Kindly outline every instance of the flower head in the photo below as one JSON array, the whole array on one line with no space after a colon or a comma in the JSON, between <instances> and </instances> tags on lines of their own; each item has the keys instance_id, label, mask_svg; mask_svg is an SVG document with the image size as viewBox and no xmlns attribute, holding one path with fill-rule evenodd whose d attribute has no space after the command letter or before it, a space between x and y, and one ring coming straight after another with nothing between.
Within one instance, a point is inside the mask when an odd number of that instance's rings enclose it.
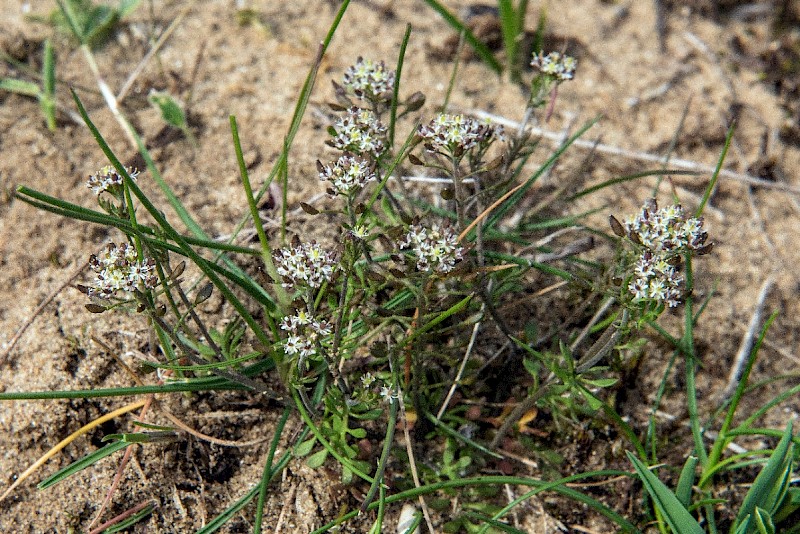
<instances>
[{"instance_id":1,"label":"flower head","mask_svg":"<svg viewBox=\"0 0 800 534\"><path fill-rule=\"evenodd\" d=\"M383 61L375 62L359 57L354 65L350 66L344 74L343 83L345 90L359 98L375 102L385 102L390 100L394 91L395 77L395 72L388 69Z\"/></svg>"},{"instance_id":2,"label":"flower head","mask_svg":"<svg viewBox=\"0 0 800 534\"><path fill-rule=\"evenodd\" d=\"M629 290L637 301L652 300L664 302L671 307L677 306L681 302L683 278L679 273L677 268L669 263L663 255L655 254L650 251L645 251L637 260L634 269L635 276L628 285Z\"/></svg>"},{"instance_id":3,"label":"flower head","mask_svg":"<svg viewBox=\"0 0 800 534\"><path fill-rule=\"evenodd\" d=\"M538 54L534 54L530 65L538 70L545 75L560 83L564 81L572 80L577 66L577 62L573 57L556 52L552 52L545 55L542 51Z\"/></svg>"},{"instance_id":4,"label":"flower head","mask_svg":"<svg viewBox=\"0 0 800 534\"><path fill-rule=\"evenodd\" d=\"M344 154L331 166L324 166L319 165L320 170L319 175L321 180L326 180L331 182L332 187L329 193L333 196L337 195L348 196L364 187L368 182L377 179L372 166L366 159L359 156Z\"/></svg>"},{"instance_id":5,"label":"flower head","mask_svg":"<svg viewBox=\"0 0 800 534\"><path fill-rule=\"evenodd\" d=\"M428 228L416 224L411 226L404 239L400 244L400 249L410 249L417 261L417 268L421 271L434 271L440 273L450 272L454 268L456 261L463 258L463 248L458 245L457 235L449 228L441 228L435 224Z\"/></svg>"},{"instance_id":6,"label":"flower head","mask_svg":"<svg viewBox=\"0 0 800 534\"><path fill-rule=\"evenodd\" d=\"M634 241L655 252L676 252L682 249L699 250L705 245L707 234L703 229L703 218L686 217L683 208L679 205L673 205L659 209L655 199L648 199L638 214L629 218L624 224L628 236Z\"/></svg>"},{"instance_id":7,"label":"flower head","mask_svg":"<svg viewBox=\"0 0 800 534\"><path fill-rule=\"evenodd\" d=\"M440 114L427 125L420 125L418 129L418 135L425 140L427 148L432 151L444 151L451 154L462 153L478 146L485 147L495 139L502 138L503 134L502 126L492 124L486 121L481 121L461 115Z\"/></svg>"},{"instance_id":8,"label":"flower head","mask_svg":"<svg viewBox=\"0 0 800 534\"><path fill-rule=\"evenodd\" d=\"M673 308L681 302L683 292L682 287L684 280L678 271L682 252L688 251L700 254L708 251L711 246L706 244L707 232L703 231L703 218L687 217L681 205L672 205L659 209L655 199L649 199L644 204L639 213L627 219L618 231L619 235L625 235L633 241L641 246L641 252L634 266L634 275L627 287L633 295L635 301L652 301L663 302Z\"/></svg>"},{"instance_id":9,"label":"flower head","mask_svg":"<svg viewBox=\"0 0 800 534\"><path fill-rule=\"evenodd\" d=\"M89 265L96 274L93 284L89 289L89 296L94 296L106 299L113 297L119 291L131 293L138 290L154 288L158 281L156 273L154 260L150 258L139 261L136 250L125 242L119 246L111 242L99 254L90 256Z\"/></svg>"},{"instance_id":10,"label":"flower head","mask_svg":"<svg viewBox=\"0 0 800 534\"><path fill-rule=\"evenodd\" d=\"M355 107L350 107L345 116L339 119L334 126L336 134L331 143L336 149L362 155L369 155L376 158L385 150L386 142L387 128L380 122L372 111Z\"/></svg>"},{"instance_id":11,"label":"flower head","mask_svg":"<svg viewBox=\"0 0 800 534\"><path fill-rule=\"evenodd\" d=\"M96 174L90 175L87 181L87 186L98 196L103 192L112 192L123 185L123 177L118 173L114 167L109 165L100 169ZM139 174L138 170L131 168L126 168L127 173L135 181Z\"/></svg>"},{"instance_id":12,"label":"flower head","mask_svg":"<svg viewBox=\"0 0 800 534\"><path fill-rule=\"evenodd\" d=\"M332 329L331 325L324 321L320 321L304 310L298 310L295 315L285 316L280 325L281 329L287 332L287 337L283 341L284 352L289 356L298 355L298 365L302 365L305 360L317 354L317 347L326 337L330 336Z\"/></svg>"},{"instance_id":13,"label":"flower head","mask_svg":"<svg viewBox=\"0 0 800 534\"><path fill-rule=\"evenodd\" d=\"M299 285L303 285L313 288L319 288L323 283L332 279L336 264L336 258L334 253L323 250L321 246L315 243L308 243L280 249L275 253L276 267L278 274L284 278L283 286L287 288Z\"/></svg>"}]
</instances>

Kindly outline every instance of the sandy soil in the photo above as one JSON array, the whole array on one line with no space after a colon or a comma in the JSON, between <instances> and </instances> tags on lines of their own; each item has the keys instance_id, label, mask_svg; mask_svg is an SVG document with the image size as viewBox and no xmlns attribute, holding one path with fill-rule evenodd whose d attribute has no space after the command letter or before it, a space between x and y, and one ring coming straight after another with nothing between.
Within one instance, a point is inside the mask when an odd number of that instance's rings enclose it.
<instances>
[{"instance_id":1,"label":"sandy soil","mask_svg":"<svg viewBox=\"0 0 800 534\"><path fill-rule=\"evenodd\" d=\"M800 232L798 194L800 189L797 109L791 103L793 81L769 69L773 59L798 46L796 33L785 43L773 39L774 6L767 2L746 3L668 2L664 50L659 49L654 2L635 1L565 0L557 2L531 1L528 24L532 29L542 8L547 8L547 28L556 47L567 41L580 63L577 79L561 88L555 113L545 128L560 135L601 114L602 118L584 139L631 153L616 156L575 146L543 184L568 184L570 190L660 165L636 159L639 152L663 158L674 142L673 158L713 167L721 152L727 126L734 117L738 128L725 166L732 172L721 179L705 220L715 245L713 255L699 260L697 296L716 292L700 324L701 398L710 398L722 388L765 281L774 280L764 309L780 311L753 379L793 372L798 362ZM263 2L242 2L257 12L261 23L240 26L234 1L197 2L190 7L155 59L146 64L123 104L123 110L146 139L166 180L211 235L227 235L245 211L227 118L236 114L252 178L260 185L278 155L299 90L336 10L331 1ZM104 243L120 237L105 229L40 212L13 198L13 190L23 184L81 205L95 205L84 179L107 162L86 128L70 119L74 109L66 87L74 86L108 142L124 160L132 161L135 152L103 103L83 56L62 36L56 39L59 102L63 107L57 132L47 131L35 100L0 92L0 341L8 342L47 295L69 280ZM332 100L331 78L337 80L359 55L394 63L406 23L413 26L404 75L404 94L419 90L427 94L426 115L442 100L452 66L430 51L444 46L450 34L444 22L417 0L353 2L325 59L290 164L290 208L325 191L314 170L314 161L332 153L325 145L326 103ZM147 344L145 324L139 317L116 314L92 315L84 309L85 297L70 284L46 306L0 365L0 382L4 391L81 389L131 385L131 379L115 358L128 361ZM146 527L147 532L193 532L248 491L261 474L267 444L227 448L186 437L175 445L138 448L104 519L147 499L159 505ZM6 402L0 406L0 481L5 485L56 443L83 425L134 399ZM111 459L48 491L39 491L28 480L0 505L0 532L67 532L69 528L86 529L112 481L119 460ZM269 497L267 524L287 532L310 532L358 501L325 470L313 471L294 460ZM219 438L243 442L269 437L280 412L264 400L245 393L167 397L160 402L192 427ZM119 89L148 51L150 35L159 35L184 9L187 3L156 0L142 5L97 55L99 72L114 91ZM525 95L475 61L464 63L452 97L454 110L481 110L512 121L521 119ZM26 19L24 13L47 14L55 6L52 2L7 0L0 5L2 50L26 64L38 67L40 43L53 29ZM574 210L606 205L591 223L603 228L609 214L628 215L652 192L653 178L605 190ZM199 148L166 130L145 96L153 89L166 89L188 103ZM645 418L649 398L662 373L668 349L651 346L637 388L627 392L630 416ZM34 477L37 481L97 447L103 434L132 430L131 417L114 420L67 447ZM705 173L672 181L685 204L694 208L710 175ZM252 505L230 520L223 532L248 532L252 522ZM800 409L795 398L763 423L780 427ZM580 515L559 515L560 508L549 503L549 513L566 524L593 525ZM544 533L543 517L533 512L521 528ZM21 76L20 72L3 62L0 76ZM519 464L517 473L538 476L536 469ZM212 298L208 310L225 313L222 304ZM306 216L295 209L293 224L302 225ZM345 531L360 532L364 524L350 522ZM156 186L144 179L142 187L156 195ZM444 2L456 11L467 3ZM93 341L103 339L115 355ZM389 510L390 523L400 510Z\"/></svg>"}]
</instances>

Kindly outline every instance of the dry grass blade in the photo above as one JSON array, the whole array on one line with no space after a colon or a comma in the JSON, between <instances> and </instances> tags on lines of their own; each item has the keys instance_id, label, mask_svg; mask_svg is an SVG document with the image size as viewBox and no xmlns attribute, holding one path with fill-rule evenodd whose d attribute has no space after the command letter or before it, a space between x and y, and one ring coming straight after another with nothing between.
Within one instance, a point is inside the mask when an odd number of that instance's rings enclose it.
<instances>
[{"instance_id":1,"label":"dry grass blade","mask_svg":"<svg viewBox=\"0 0 800 534\"><path fill-rule=\"evenodd\" d=\"M144 406L148 401L142 400L124 406L92 421L71 434L48 451L20 475L17 479L0 497L0 501L5 500L11 492L36 471L40 467L64 448L80 436L85 434L106 422L118 416L135 410Z\"/></svg>"}]
</instances>

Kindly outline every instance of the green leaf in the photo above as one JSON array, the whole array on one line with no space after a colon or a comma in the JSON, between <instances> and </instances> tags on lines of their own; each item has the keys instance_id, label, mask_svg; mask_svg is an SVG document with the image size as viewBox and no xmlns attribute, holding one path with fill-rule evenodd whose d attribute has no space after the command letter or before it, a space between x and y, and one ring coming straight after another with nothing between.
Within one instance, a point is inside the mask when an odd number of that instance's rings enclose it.
<instances>
[{"instance_id":1,"label":"green leaf","mask_svg":"<svg viewBox=\"0 0 800 534\"><path fill-rule=\"evenodd\" d=\"M584 378L580 380L586 385L601 388L607 388L612 386L618 382L618 378L610 378L590 379L586 379Z\"/></svg>"},{"instance_id":2,"label":"green leaf","mask_svg":"<svg viewBox=\"0 0 800 534\"><path fill-rule=\"evenodd\" d=\"M327 458L328 454L328 449L322 449L309 457L306 461L308 466L315 469L321 467L324 463Z\"/></svg>"},{"instance_id":3,"label":"green leaf","mask_svg":"<svg viewBox=\"0 0 800 534\"><path fill-rule=\"evenodd\" d=\"M595 396L589 391L581 387L579 391L583 394L583 395L592 410L596 411L602 408L603 402Z\"/></svg>"},{"instance_id":4,"label":"green leaf","mask_svg":"<svg viewBox=\"0 0 800 534\"><path fill-rule=\"evenodd\" d=\"M22 80L7 78L0 78L0 90L3 90L27 96L39 98L41 92L39 86L34 83Z\"/></svg>"},{"instance_id":5,"label":"green leaf","mask_svg":"<svg viewBox=\"0 0 800 534\"><path fill-rule=\"evenodd\" d=\"M143 509L124 520L104 530L103 529L103 534L113 534L119 532L127 532L129 528L146 518L147 516L151 515L154 509L154 505L148 505Z\"/></svg>"},{"instance_id":6,"label":"green leaf","mask_svg":"<svg viewBox=\"0 0 800 534\"><path fill-rule=\"evenodd\" d=\"M48 38L44 43L44 54L42 71L43 77L43 91L40 97L40 106L44 115L49 131L56 131L56 125L55 110L56 106L55 97L55 54L51 42Z\"/></svg>"},{"instance_id":7,"label":"green leaf","mask_svg":"<svg viewBox=\"0 0 800 534\"><path fill-rule=\"evenodd\" d=\"M750 528L750 524L752 520L752 516L748 515L743 521L736 529L735 534L747 534Z\"/></svg>"},{"instance_id":8,"label":"green leaf","mask_svg":"<svg viewBox=\"0 0 800 534\"><path fill-rule=\"evenodd\" d=\"M756 508L761 508L771 514L776 511L787 492L792 470L792 461L793 445L791 440L792 436L792 423L790 420L779 443L767 463L757 477L744 499L737 518L737 524L743 521L746 516L753 514Z\"/></svg>"},{"instance_id":9,"label":"green leaf","mask_svg":"<svg viewBox=\"0 0 800 534\"><path fill-rule=\"evenodd\" d=\"M759 534L775 534L775 528L769 512L761 508L757 507L754 516L756 529Z\"/></svg>"},{"instance_id":10,"label":"green leaf","mask_svg":"<svg viewBox=\"0 0 800 534\"><path fill-rule=\"evenodd\" d=\"M629 460L633 465L645 488L657 507L661 510L668 524L673 531L680 534L705 534L703 529L667 486L660 481L638 458L631 453L626 451Z\"/></svg>"},{"instance_id":11,"label":"green leaf","mask_svg":"<svg viewBox=\"0 0 800 534\"><path fill-rule=\"evenodd\" d=\"M130 14L139 6L140 0L121 0L120 5L118 11L120 18L123 18Z\"/></svg>"},{"instance_id":12,"label":"green leaf","mask_svg":"<svg viewBox=\"0 0 800 534\"><path fill-rule=\"evenodd\" d=\"M183 130L187 127L186 117L180 105L172 96L167 93L161 92L152 92L148 98L151 103L160 110L162 119L169 124Z\"/></svg>"},{"instance_id":13,"label":"green leaf","mask_svg":"<svg viewBox=\"0 0 800 534\"><path fill-rule=\"evenodd\" d=\"M40 489L46 489L60 482L78 472L94 464L100 460L120 450L130 446L130 444L122 441L111 443L76 461L41 482L37 487Z\"/></svg>"},{"instance_id":14,"label":"green leaf","mask_svg":"<svg viewBox=\"0 0 800 534\"><path fill-rule=\"evenodd\" d=\"M361 439L365 437L366 437L367 433L365 429L361 428L355 428L351 429L348 429L348 433L357 439Z\"/></svg>"},{"instance_id":15,"label":"green leaf","mask_svg":"<svg viewBox=\"0 0 800 534\"><path fill-rule=\"evenodd\" d=\"M688 508L691 502L691 498L692 488L695 477L695 470L698 462L698 458L694 456L690 456L686 461L680 475L675 492L676 496L683 506Z\"/></svg>"}]
</instances>

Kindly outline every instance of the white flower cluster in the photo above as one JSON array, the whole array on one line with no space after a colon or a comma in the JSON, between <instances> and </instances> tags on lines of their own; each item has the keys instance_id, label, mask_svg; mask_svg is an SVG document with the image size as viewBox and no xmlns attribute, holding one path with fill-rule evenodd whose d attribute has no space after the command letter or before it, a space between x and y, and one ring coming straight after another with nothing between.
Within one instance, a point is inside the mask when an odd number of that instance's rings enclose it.
<instances>
[{"instance_id":1,"label":"white flower cluster","mask_svg":"<svg viewBox=\"0 0 800 534\"><path fill-rule=\"evenodd\" d=\"M285 353L290 356L298 355L298 363L303 362L307 358L316 354L316 347L318 340L331 334L331 326L327 323L318 321L310 314L304 311L298 311L295 315L289 316L285 316L280 325L281 329L287 332L287 337L283 343Z\"/></svg>"},{"instance_id":2,"label":"white flower cluster","mask_svg":"<svg viewBox=\"0 0 800 534\"><path fill-rule=\"evenodd\" d=\"M680 262L680 251L690 250L702 252L706 247L707 233L703 229L703 218L685 217L684 211L680 205L673 205L659 209L655 199L649 199L638 214L625 221L624 228L629 238L645 248L634 266L634 277L629 284L628 288L636 300L654 300L664 302L671 307L677 306L681 301L683 278L676 267Z\"/></svg>"},{"instance_id":3,"label":"white flower cluster","mask_svg":"<svg viewBox=\"0 0 800 534\"><path fill-rule=\"evenodd\" d=\"M331 196L339 195L348 196L364 187L367 182L375 180L376 176L370 163L362 157L344 154L337 161L333 166L320 166L320 170L319 175L321 180L331 181L332 189L328 191Z\"/></svg>"},{"instance_id":4,"label":"white flower cluster","mask_svg":"<svg viewBox=\"0 0 800 534\"><path fill-rule=\"evenodd\" d=\"M290 288L297 285L302 285L318 289L325 281L330 281L333 275L336 263L335 254L324 250L316 243L306 243L300 245L280 249L275 253L276 267L278 274L284 278L283 287Z\"/></svg>"},{"instance_id":5,"label":"white flower cluster","mask_svg":"<svg viewBox=\"0 0 800 534\"><path fill-rule=\"evenodd\" d=\"M334 147L342 151L365 155L369 154L376 158L384 151L386 144L387 127L380 122L372 111L354 106L348 109L347 114L338 120L334 126L336 134L331 143Z\"/></svg>"},{"instance_id":6,"label":"white flower cluster","mask_svg":"<svg viewBox=\"0 0 800 534\"><path fill-rule=\"evenodd\" d=\"M655 199L649 199L638 214L629 218L625 222L625 229L631 239L636 242L655 252L668 252L684 248L695 250L701 249L705 244L707 233L703 229L703 218L686 217L683 208L679 205L673 205L659 209Z\"/></svg>"},{"instance_id":7,"label":"white flower cluster","mask_svg":"<svg viewBox=\"0 0 800 534\"><path fill-rule=\"evenodd\" d=\"M149 258L139 262L135 248L125 243L118 246L111 242L98 256L93 254L90 258L89 265L95 271L96 276L93 286L89 288L89 296L98 297L106 299L113 297L118 291L131 292L138 290L154 288L158 281L156 273L154 260Z\"/></svg>"},{"instance_id":8,"label":"white flower cluster","mask_svg":"<svg viewBox=\"0 0 800 534\"><path fill-rule=\"evenodd\" d=\"M435 271L441 273L448 273L454 268L456 261L462 259L463 249L458 243L456 234L449 228L440 228L437 224L433 224L429 229L418 224L414 224L410 228L404 240L400 245L400 249L411 249L417 261L417 268L421 271Z\"/></svg>"},{"instance_id":9,"label":"white flower cluster","mask_svg":"<svg viewBox=\"0 0 800 534\"><path fill-rule=\"evenodd\" d=\"M103 192L110 191L123 185L123 177L117 172L115 168L109 165L102 168L95 175L90 175L87 181L87 187L91 189L95 195L99 195ZM126 168L129 175L134 181L138 177L139 173L136 169Z\"/></svg>"},{"instance_id":10,"label":"white flower cluster","mask_svg":"<svg viewBox=\"0 0 800 534\"><path fill-rule=\"evenodd\" d=\"M392 98L395 81L395 72L388 69L383 61L375 62L359 57L354 65L350 66L346 71L343 78L343 86L350 93L359 98L375 102L388 101Z\"/></svg>"},{"instance_id":11,"label":"white flower cluster","mask_svg":"<svg viewBox=\"0 0 800 534\"><path fill-rule=\"evenodd\" d=\"M485 146L495 139L503 139L503 128L499 125L493 125L485 121L481 121L461 115L440 114L427 125L419 125L417 134L426 141L426 148L432 152L443 150L451 154L457 154L465 152L477 146Z\"/></svg>"},{"instance_id":12,"label":"white flower cluster","mask_svg":"<svg viewBox=\"0 0 800 534\"><path fill-rule=\"evenodd\" d=\"M675 267L669 263L664 255L656 254L646 249L638 259L634 267L635 277L629 284L628 288L636 300L653 300L665 302L670 307L675 307L680 303L682 296L682 290L683 278Z\"/></svg>"},{"instance_id":13,"label":"white flower cluster","mask_svg":"<svg viewBox=\"0 0 800 534\"><path fill-rule=\"evenodd\" d=\"M556 52L552 52L545 55L542 51L538 55L534 54L530 65L538 70L542 73L560 82L572 80L577 66L577 61L573 57Z\"/></svg>"}]
</instances>

